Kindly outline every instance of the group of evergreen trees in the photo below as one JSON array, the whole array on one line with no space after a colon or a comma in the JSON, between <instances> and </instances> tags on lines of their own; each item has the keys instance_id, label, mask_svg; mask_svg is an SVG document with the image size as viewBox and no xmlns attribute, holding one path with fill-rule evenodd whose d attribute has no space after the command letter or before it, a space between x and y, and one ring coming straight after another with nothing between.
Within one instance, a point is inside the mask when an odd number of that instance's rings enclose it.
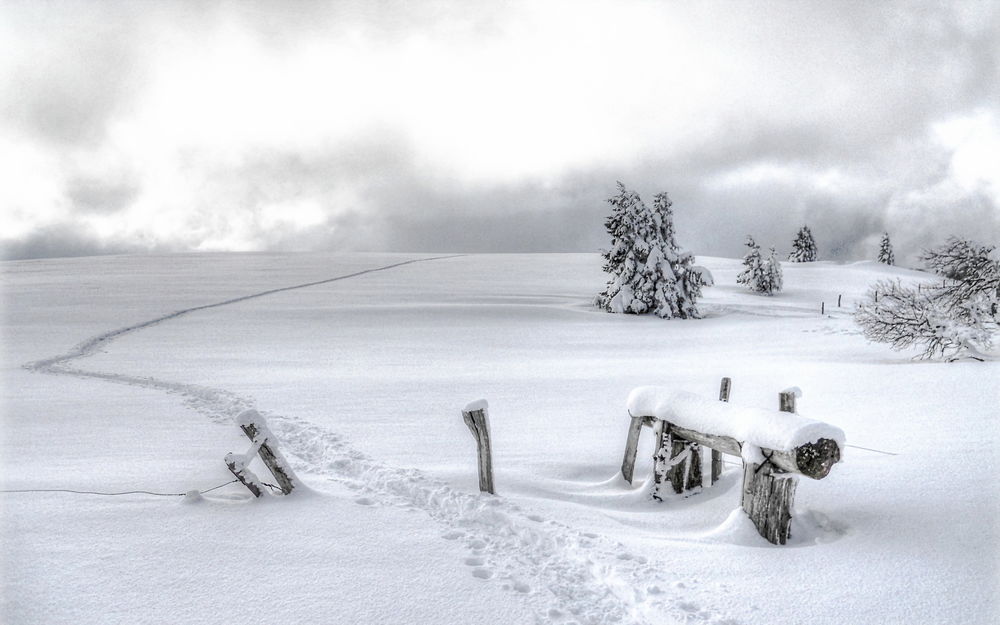
<instances>
[{"instance_id":1,"label":"group of evergreen trees","mask_svg":"<svg viewBox=\"0 0 1000 625\"><path fill-rule=\"evenodd\" d=\"M603 254L605 271L611 275L604 291L597 296L596 304L609 312L639 314L652 313L662 318L697 318L699 314L696 303L702 292L702 286L711 285L712 278L706 269L695 265L693 255L680 249L675 239L672 204L667 193L655 194L652 207L648 207L637 194L618 182L618 194L608 199L613 211L604 223L613 243ZM748 235L746 244L749 249L743 260L744 268L736 280L754 292L770 295L782 290L783 274L774 246L765 260L754 238ZM787 260L791 262L813 262L818 259L817 246L809 227L804 225L798 231ZM894 256L887 232L882 237L877 261L890 265L894 264Z\"/></svg>"},{"instance_id":2,"label":"group of evergreen trees","mask_svg":"<svg viewBox=\"0 0 1000 625\"><path fill-rule=\"evenodd\" d=\"M777 258L775 249L772 245L768 258L764 260L760 253L760 249L752 236L748 235L745 243L749 249L743 260L744 270L737 276L737 283L746 286L752 291L770 295L781 290L783 283L783 275L780 263Z\"/></svg>"},{"instance_id":3,"label":"group of evergreen trees","mask_svg":"<svg viewBox=\"0 0 1000 625\"><path fill-rule=\"evenodd\" d=\"M612 275L605 289L596 299L596 304L610 312L640 314L651 312L661 318L695 318L699 316L695 300L701 296L702 286L710 283L710 274L693 264L693 254L680 249L675 240L672 205L667 193L656 194L651 210L634 191L630 191L619 181L617 195L608 200L612 207L612 212L605 222L605 226L612 239L612 246L602 254L605 260L604 271Z\"/></svg>"}]
</instances>

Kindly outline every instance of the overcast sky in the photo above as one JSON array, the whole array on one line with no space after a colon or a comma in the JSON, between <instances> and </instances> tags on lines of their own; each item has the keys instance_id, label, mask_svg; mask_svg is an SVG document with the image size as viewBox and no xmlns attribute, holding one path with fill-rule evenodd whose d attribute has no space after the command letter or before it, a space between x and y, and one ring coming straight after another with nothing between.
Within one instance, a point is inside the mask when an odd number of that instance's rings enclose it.
<instances>
[{"instance_id":1,"label":"overcast sky","mask_svg":"<svg viewBox=\"0 0 1000 625\"><path fill-rule=\"evenodd\" d=\"M664 189L674 199L679 243L698 254L740 256L746 234L786 252L799 225L810 224L824 259L872 259L882 230L888 230L904 261L950 234L1000 242L1000 2L823 2L133 2L5 2L0 7L0 238L5 258L179 250L593 251L607 244L602 222L618 179L647 198Z\"/></svg>"}]
</instances>

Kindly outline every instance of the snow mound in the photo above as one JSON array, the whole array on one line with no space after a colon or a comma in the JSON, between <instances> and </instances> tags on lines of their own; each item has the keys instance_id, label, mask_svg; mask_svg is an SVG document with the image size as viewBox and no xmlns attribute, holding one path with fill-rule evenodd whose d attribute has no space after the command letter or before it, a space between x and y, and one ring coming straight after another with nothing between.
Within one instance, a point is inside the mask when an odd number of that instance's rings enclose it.
<instances>
[{"instance_id":1,"label":"snow mound","mask_svg":"<svg viewBox=\"0 0 1000 625\"><path fill-rule=\"evenodd\" d=\"M674 391L663 387L647 386L634 389L630 394L627 402L629 413L634 416L652 416L685 428L718 435L726 436L767 449L788 451L807 443L813 443L823 438L833 440L843 449L846 435L840 428L793 413L738 406L730 403L707 399L688 392Z\"/></svg>"},{"instance_id":2,"label":"snow mound","mask_svg":"<svg viewBox=\"0 0 1000 625\"><path fill-rule=\"evenodd\" d=\"M701 535L700 539L707 542L720 543L749 547L775 548L780 549L790 547L803 547L830 543L844 536L847 532L847 527L819 512L811 510L796 510L792 518L791 527L791 534L785 546L773 545L760 535L743 508L735 508L719 526Z\"/></svg>"},{"instance_id":3,"label":"snow mound","mask_svg":"<svg viewBox=\"0 0 1000 625\"><path fill-rule=\"evenodd\" d=\"M488 403L486 399L479 399L469 403L463 408L463 412L470 412L478 410L488 410Z\"/></svg>"}]
</instances>

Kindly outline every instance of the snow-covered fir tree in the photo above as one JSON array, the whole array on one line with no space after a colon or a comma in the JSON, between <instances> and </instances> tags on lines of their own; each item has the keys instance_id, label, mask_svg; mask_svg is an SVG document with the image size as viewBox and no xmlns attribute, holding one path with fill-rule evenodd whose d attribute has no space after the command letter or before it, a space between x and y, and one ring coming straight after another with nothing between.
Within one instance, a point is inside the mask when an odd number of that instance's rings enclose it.
<instances>
[{"instance_id":1,"label":"snow-covered fir tree","mask_svg":"<svg viewBox=\"0 0 1000 625\"><path fill-rule=\"evenodd\" d=\"M760 248L751 235L747 235L745 245L749 248L747 253L743 259L744 270L737 277L737 283L747 286L751 291L758 292L765 292L769 281L767 269L760 253Z\"/></svg>"},{"instance_id":2,"label":"snow-covered fir tree","mask_svg":"<svg viewBox=\"0 0 1000 625\"><path fill-rule=\"evenodd\" d=\"M880 245L880 249L877 258L877 262L889 265L894 265L894 253L887 231L882 236Z\"/></svg>"},{"instance_id":3,"label":"snow-covered fir tree","mask_svg":"<svg viewBox=\"0 0 1000 625\"><path fill-rule=\"evenodd\" d=\"M793 243L793 247L792 251L789 255L788 260L792 262L812 262L817 260L818 256L815 241L808 226L803 226L799 231Z\"/></svg>"},{"instance_id":4,"label":"snow-covered fir tree","mask_svg":"<svg viewBox=\"0 0 1000 625\"><path fill-rule=\"evenodd\" d=\"M767 293L770 295L783 289L783 272L774 247L772 245L766 265L766 269L768 278L768 289Z\"/></svg>"},{"instance_id":5,"label":"snow-covered fir tree","mask_svg":"<svg viewBox=\"0 0 1000 625\"><path fill-rule=\"evenodd\" d=\"M1000 261L993 254L995 248L951 237L945 245L924 252L923 259L928 267L948 279L941 287L924 289L904 285L899 281L881 281L872 286L869 300L860 305L854 317L869 341L886 343L896 350L917 346L923 349L922 358L943 357L952 360L966 356L983 361L992 357L987 354L998 331L1000 292Z\"/></svg>"},{"instance_id":6,"label":"snow-covered fir tree","mask_svg":"<svg viewBox=\"0 0 1000 625\"><path fill-rule=\"evenodd\" d=\"M694 270L692 255L680 250L674 239L671 203L666 193L656 195L653 211L649 209L636 194L619 182L617 195L608 200L613 211L604 223L612 241L611 248L604 252L604 271L612 275L605 289L596 299L597 305L610 312L635 314L652 313L662 318L690 318L699 316L695 303L702 285L706 283L702 273Z\"/></svg>"}]
</instances>

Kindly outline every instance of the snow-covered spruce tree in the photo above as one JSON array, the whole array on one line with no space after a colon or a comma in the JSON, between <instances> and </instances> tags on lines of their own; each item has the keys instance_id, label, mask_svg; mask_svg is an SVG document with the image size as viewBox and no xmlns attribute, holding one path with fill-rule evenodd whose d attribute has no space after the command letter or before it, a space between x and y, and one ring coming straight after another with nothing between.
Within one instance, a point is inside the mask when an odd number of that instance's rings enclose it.
<instances>
[{"instance_id":1,"label":"snow-covered spruce tree","mask_svg":"<svg viewBox=\"0 0 1000 625\"><path fill-rule=\"evenodd\" d=\"M940 288L918 289L902 285L899 281L883 281L873 285L869 300L859 306L854 318L870 341L887 343L898 350L914 346L923 347L922 358L942 357L951 360L966 357L985 360L998 328L997 304L1000 299L1000 261L992 257L993 246L982 246L952 237L945 245L925 252L923 257L928 267L952 279Z\"/></svg>"},{"instance_id":2,"label":"snow-covered spruce tree","mask_svg":"<svg viewBox=\"0 0 1000 625\"><path fill-rule=\"evenodd\" d=\"M612 239L612 247L604 253L604 270L612 276L605 289L596 299L597 305L610 312L640 314L651 312L662 318L686 318L698 316L695 300L703 280L700 273L691 271L692 256L678 249L674 241L671 204L666 194L658 195L654 210L650 210L634 192L629 191L619 182L619 193L608 200L612 207L612 213L604 223Z\"/></svg>"},{"instance_id":3,"label":"snow-covered spruce tree","mask_svg":"<svg viewBox=\"0 0 1000 625\"><path fill-rule=\"evenodd\" d=\"M627 190L623 183L617 182L618 194L606 200L612 206L611 213L605 220L605 227L611 238L611 246L602 253L604 260L603 270L613 276L608 283L606 289L596 297L595 304L608 310L612 298L619 294L623 285L628 281L630 275L621 276L627 271L634 271L634 263L629 267L624 266L635 243L635 226L637 206L642 202L636 193Z\"/></svg>"},{"instance_id":4,"label":"snow-covered spruce tree","mask_svg":"<svg viewBox=\"0 0 1000 625\"><path fill-rule=\"evenodd\" d=\"M700 316L695 303L702 295L702 287L714 285L713 278L706 268L694 265L694 255L690 252L681 249L676 241L673 217L672 202L665 191L654 195L653 210L653 217L658 226L664 257L670 268L670 272L676 279L676 284L670 297L670 306L674 316L685 318L696 318Z\"/></svg>"},{"instance_id":5,"label":"snow-covered spruce tree","mask_svg":"<svg viewBox=\"0 0 1000 625\"><path fill-rule=\"evenodd\" d=\"M880 249L877 258L877 262L889 265L894 265L894 253L887 231L882 236L880 245Z\"/></svg>"},{"instance_id":6,"label":"snow-covered spruce tree","mask_svg":"<svg viewBox=\"0 0 1000 625\"><path fill-rule=\"evenodd\" d=\"M752 292L771 294L771 281L770 272L767 264L761 256L759 246L754 240L752 236L748 234L745 244L749 249L743 260L744 269L737 277L737 283L747 286Z\"/></svg>"},{"instance_id":7,"label":"snow-covered spruce tree","mask_svg":"<svg viewBox=\"0 0 1000 625\"><path fill-rule=\"evenodd\" d=\"M808 226L803 226L799 231L793 243L793 247L792 251L789 255L788 260L792 262L812 262L817 260L818 256L815 241Z\"/></svg>"},{"instance_id":8,"label":"snow-covered spruce tree","mask_svg":"<svg viewBox=\"0 0 1000 625\"><path fill-rule=\"evenodd\" d=\"M770 254L766 264L766 268L768 277L769 288L768 293L769 295L779 291L783 288L783 272L779 261L777 257L775 248L772 246L770 249Z\"/></svg>"}]
</instances>

